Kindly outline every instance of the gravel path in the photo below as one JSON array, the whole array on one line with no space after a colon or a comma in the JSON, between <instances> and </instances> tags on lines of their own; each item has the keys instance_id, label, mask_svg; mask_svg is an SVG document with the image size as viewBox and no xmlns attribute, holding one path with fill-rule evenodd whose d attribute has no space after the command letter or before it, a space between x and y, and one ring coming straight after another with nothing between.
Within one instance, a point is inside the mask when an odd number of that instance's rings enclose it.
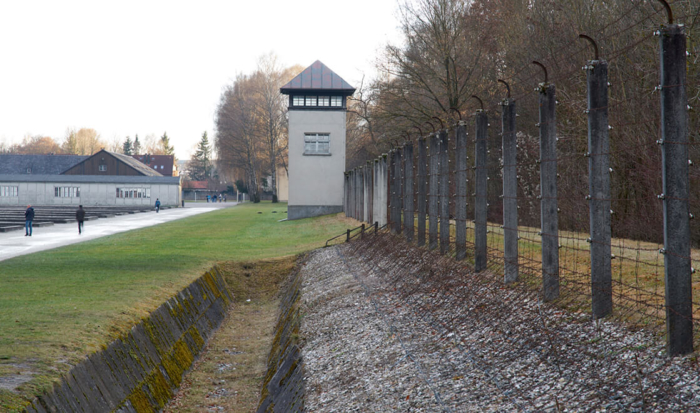
<instances>
[{"instance_id":1,"label":"gravel path","mask_svg":"<svg viewBox=\"0 0 700 413\"><path fill-rule=\"evenodd\" d=\"M700 377L694 356L670 359L664 356L664 342L644 331L631 331L611 321L592 323L585 313L569 313L539 302L535 293L521 289L508 289L483 274L476 276L450 259L409 246L386 234L375 241L362 241L316 251L302 270L304 311L301 333L306 375L306 410L316 412L341 412L438 411L457 412L700 411Z\"/></svg>"}]
</instances>

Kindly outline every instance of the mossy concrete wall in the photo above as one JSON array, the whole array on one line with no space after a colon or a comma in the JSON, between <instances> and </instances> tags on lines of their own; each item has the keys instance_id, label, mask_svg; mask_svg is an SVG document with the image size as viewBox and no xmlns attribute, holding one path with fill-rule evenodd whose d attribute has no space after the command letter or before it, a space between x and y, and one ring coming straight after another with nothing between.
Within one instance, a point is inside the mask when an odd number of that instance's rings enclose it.
<instances>
[{"instance_id":1,"label":"mossy concrete wall","mask_svg":"<svg viewBox=\"0 0 700 413\"><path fill-rule=\"evenodd\" d=\"M304 404L304 376L301 352L297 345L301 317L300 308L301 284L301 277L297 269L285 285L280 306L280 314L276 328L276 332L268 359L268 368L261 394L261 400L257 412L261 413L272 412L302 412Z\"/></svg>"},{"instance_id":2,"label":"mossy concrete wall","mask_svg":"<svg viewBox=\"0 0 700 413\"><path fill-rule=\"evenodd\" d=\"M110 412L131 413L154 412L161 410L180 385L184 374L189 368L209 337L222 321L232 300L219 270L215 267L156 309L147 319L132 328L128 334L110 344L107 348L90 356L74 367L51 391L39 397L26 409L26 413L67 412Z\"/></svg>"}]
</instances>

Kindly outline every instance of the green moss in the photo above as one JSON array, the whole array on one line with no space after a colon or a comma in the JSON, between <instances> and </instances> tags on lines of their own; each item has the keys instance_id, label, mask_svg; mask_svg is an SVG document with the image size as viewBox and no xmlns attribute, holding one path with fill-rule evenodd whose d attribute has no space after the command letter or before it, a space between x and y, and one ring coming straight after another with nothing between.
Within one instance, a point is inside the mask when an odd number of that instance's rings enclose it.
<instances>
[{"instance_id":1,"label":"green moss","mask_svg":"<svg viewBox=\"0 0 700 413\"><path fill-rule=\"evenodd\" d=\"M132 392L128 399L134 409L138 413L155 413L155 411L151 405L147 396L143 390L139 387Z\"/></svg>"},{"instance_id":2,"label":"green moss","mask_svg":"<svg viewBox=\"0 0 700 413\"><path fill-rule=\"evenodd\" d=\"M156 368L144 381L148 387L152 396L156 402L159 409L165 406L174 393L165 379L160 370Z\"/></svg>"}]
</instances>

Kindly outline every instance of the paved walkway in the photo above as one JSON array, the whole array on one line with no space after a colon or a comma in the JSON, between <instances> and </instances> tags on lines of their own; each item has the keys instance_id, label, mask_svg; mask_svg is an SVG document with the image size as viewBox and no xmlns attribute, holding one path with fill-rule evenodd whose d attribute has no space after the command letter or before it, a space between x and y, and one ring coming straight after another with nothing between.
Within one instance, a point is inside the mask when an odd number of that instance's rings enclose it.
<instances>
[{"instance_id":1,"label":"paved walkway","mask_svg":"<svg viewBox=\"0 0 700 413\"><path fill-rule=\"evenodd\" d=\"M82 235L78 235L77 221L65 224L56 224L47 227L33 228L33 237L25 237L24 230L0 233L0 261L14 257L90 240L109 235L135 229L147 227L223 208L235 206L235 202L225 203L187 203L185 208L164 209L157 213L155 211L117 216L112 218L100 218L96 220L85 221Z\"/></svg>"}]
</instances>

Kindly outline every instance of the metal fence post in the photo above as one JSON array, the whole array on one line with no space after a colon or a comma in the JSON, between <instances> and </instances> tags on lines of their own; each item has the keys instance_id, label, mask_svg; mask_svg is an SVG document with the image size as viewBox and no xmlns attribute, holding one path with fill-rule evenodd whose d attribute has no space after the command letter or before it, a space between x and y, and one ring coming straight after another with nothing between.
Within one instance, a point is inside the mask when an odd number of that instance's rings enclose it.
<instances>
[{"instance_id":1,"label":"metal fence post","mask_svg":"<svg viewBox=\"0 0 700 413\"><path fill-rule=\"evenodd\" d=\"M475 271L479 272L487 268L487 176L488 172L487 165L487 138L488 118L485 111L479 110L476 114L475 161L475 267Z\"/></svg>"},{"instance_id":2,"label":"metal fence post","mask_svg":"<svg viewBox=\"0 0 700 413\"><path fill-rule=\"evenodd\" d=\"M414 180L413 151L413 144L409 142L404 145L403 153L404 165L403 169L404 183L404 200L403 204L404 208L404 234L407 242L413 242L414 230Z\"/></svg>"},{"instance_id":3,"label":"metal fence post","mask_svg":"<svg viewBox=\"0 0 700 413\"><path fill-rule=\"evenodd\" d=\"M456 260L463 260L466 256L466 230L467 208L467 135L464 121L460 121L455 131L456 140L455 169L456 189L455 214L456 226L456 243Z\"/></svg>"},{"instance_id":4,"label":"metal fence post","mask_svg":"<svg viewBox=\"0 0 700 413\"><path fill-rule=\"evenodd\" d=\"M439 138L437 134L432 134L430 137L430 155L428 207L428 223L429 239L428 246L430 250L436 249L438 246L438 183L439 161Z\"/></svg>"},{"instance_id":5,"label":"metal fence post","mask_svg":"<svg viewBox=\"0 0 700 413\"><path fill-rule=\"evenodd\" d=\"M555 85L544 82L538 89L539 93L540 167L541 207L542 266L543 286L543 301L550 301L559 297L559 261L558 228L557 175L556 126L556 108Z\"/></svg>"},{"instance_id":6,"label":"metal fence post","mask_svg":"<svg viewBox=\"0 0 700 413\"><path fill-rule=\"evenodd\" d=\"M660 197L663 201L664 227L664 248L666 304L667 349L670 356L685 354L693 352L692 290L690 245L689 205L688 110L686 86L686 38L683 26L671 24L660 29L661 81L661 130L663 181L663 193Z\"/></svg>"},{"instance_id":7,"label":"metal fence post","mask_svg":"<svg viewBox=\"0 0 700 413\"><path fill-rule=\"evenodd\" d=\"M449 170L449 158L448 147L449 139L447 130L443 130L439 132L440 145L439 148L440 153L439 158L439 204L440 226L440 253L443 254L447 253L449 249L450 237L449 194L449 185L450 181Z\"/></svg>"},{"instance_id":8,"label":"metal fence post","mask_svg":"<svg viewBox=\"0 0 700 413\"><path fill-rule=\"evenodd\" d=\"M504 239L504 283L516 282L518 278L518 222L517 199L517 175L516 108L515 100L508 98L502 102L502 136L503 170L503 217Z\"/></svg>"},{"instance_id":9,"label":"metal fence post","mask_svg":"<svg viewBox=\"0 0 700 413\"><path fill-rule=\"evenodd\" d=\"M611 217L610 213L611 201L609 162L608 103L608 63L603 60L594 60L588 62L586 66L588 97L588 141L589 187L590 239L592 311L593 319L603 318L612 312L611 234Z\"/></svg>"},{"instance_id":10,"label":"metal fence post","mask_svg":"<svg viewBox=\"0 0 700 413\"><path fill-rule=\"evenodd\" d=\"M426 222L427 202L427 142L425 138L422 137L418 139L417 179L417 245L421 246L425 245Z\"/></svg>"}]
</instances>

